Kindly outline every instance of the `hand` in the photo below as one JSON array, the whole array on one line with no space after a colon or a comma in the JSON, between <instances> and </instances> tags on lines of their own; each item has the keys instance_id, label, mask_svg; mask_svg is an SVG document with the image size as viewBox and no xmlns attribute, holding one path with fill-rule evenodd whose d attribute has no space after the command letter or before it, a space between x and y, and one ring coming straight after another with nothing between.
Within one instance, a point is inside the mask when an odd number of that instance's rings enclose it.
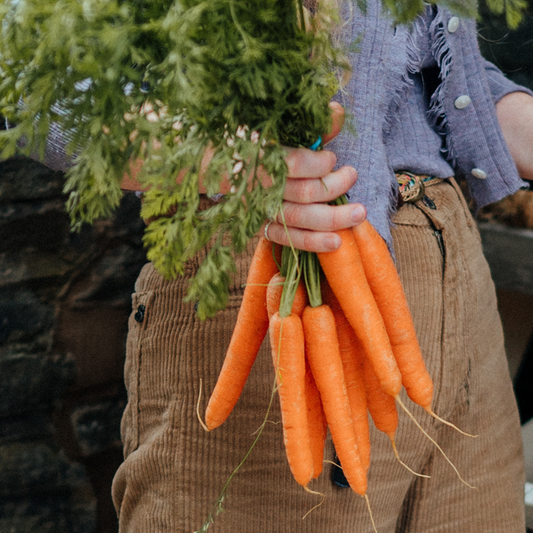
<instances>
[{"instance_id":1,"label":"hand","mask_svg":"<svg viewBox=\"0 0 533 533\"><path fill-rule=\"evenodd\" d=\"M501 127L503 134L521 177L528 180L533 180L533 97L523 92L515 92L505 95L496 105L497 117Z\"/></svg>"},{"instance_id":2,"label":"hand","mask_svg":"<svg viewBox=\"0 0 533 533\"><path fill-rule=\"evenodd\" d=\"M326 204L345 193L356 183L357 171L351 167L343 167L335 171L336 157L333 152L325 150L318 152L308 149L300 148L298 149L287 149L288 153L286 160L289 170L289 175L284 194L283 213L278 214L276 220L269 223L267 230L267 237L274 242L287 246L291 244L298 249L315 252L326 252L336 250L341 244L340 238L333 232L362 223L366 216L366 210L362 204L350 204L335 206ZM333 110L333 125L332 132L324 138L324 145L336 137L343 127L344 111L341 105L333 102L331 106Z\"/></svg>"}]
</instances>

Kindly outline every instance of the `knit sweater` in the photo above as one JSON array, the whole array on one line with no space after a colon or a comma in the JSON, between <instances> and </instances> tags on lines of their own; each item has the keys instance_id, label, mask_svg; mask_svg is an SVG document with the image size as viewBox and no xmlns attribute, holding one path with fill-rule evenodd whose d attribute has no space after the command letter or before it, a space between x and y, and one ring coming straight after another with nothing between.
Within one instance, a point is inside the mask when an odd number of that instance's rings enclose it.
<instances>
[{"instance_id":1,"label":"knit sweater","mask_svg":"<svg viewBox=\"0 0 533 533\"><path fill-rule=\"evenodd\" d=\"M359 179L349 193L350 200L362 202L366 206L369 219L390 243L390 222L396 209L398 189L394 171L403 170L445 178L454 175L467 181L473 200L478 208L503 198L524 186L504 140L496 117L495 103L506 94L516 91L530 91L511 82L493 65L483 59L478 47L475 21L457 17L442 7L431 7L411 25L395 26L377 1L368 1L365 16L354 8L351 14L346 7L344 13L346 22L340 32L343 43L356 42L356 51L351 55L352 73L350 81L337 97L352 118L356 133L347 128L328 146L338 155L338 166L351 165L358 170Z\"/></svg>"}]
</instances>

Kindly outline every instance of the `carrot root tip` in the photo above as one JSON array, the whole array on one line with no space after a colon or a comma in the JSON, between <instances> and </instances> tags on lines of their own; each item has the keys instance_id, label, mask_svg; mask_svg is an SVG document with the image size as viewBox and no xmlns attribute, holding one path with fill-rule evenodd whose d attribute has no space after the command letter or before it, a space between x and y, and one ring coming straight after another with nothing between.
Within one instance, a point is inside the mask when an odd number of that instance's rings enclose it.
<instances>
[{"instance_id":1,"label":"carrot root tip","mask_svg":"<svg viewBox=\"0 0 533 533\"><path fill-rule=\"evenodd\" d=\"M409 411L400 398L398 394L394 397L396 401L404 411L411 419L423 434L433 443L453 469L458 477L460 481L468 487L477 491L477 487L474 486L465 481L460 474L457 468L447 456L443 450L440 446L422 427L411 412Z\"/></svg>"},{"instance_id":2,"label":"carrot root tip","mask_svg":"<svg viewBox=\"0 0 533 533\"><path fill-rule=\"evenodd\" d=\"M364 494L363 497L365 499L369 513L370 518L374 532L377 533L378 533L371 508L369 499L367 494Z\"/></svg>"},{"instance_id":3,"label":"carrot root tip","mask_svg":"<svg viewBox=\"0 0 533 533\"><path fill-rule=\"evenodd\" d=\"M200 379L200 384L196 410L198 419L202 427L205 431L209 432L210 430L206 424L202 419L200 413L200 404L202 393L202 379Z\"/></svg>"},{"instance_id":4,"label":"carrot root tip","mask_svg":"<svg viewBox=\"0 0 533 533\"><path fill-rule=\"evenodd\" d=\"M471 438L475 438L479 436L477 435L473 435L466 432L462 430L456 426L452 423L442 418L435 413L430 407L426 407L425 409L428 413L431 416L442 423L451 427L460 433L466 436Z\"/></svg>"},{"instance_id":5,"label":"carrot root tip","mask_svg":"<svg viewBox=\"0 0 533 533\"><path fill-rule=\"evenodd\" d=\"M341 465L337 463L336 463L333 461L324 459L323 462L326 463L332 464L332 465L337 467L341 469L342 469Z\"/></svg>"},{"instance_id":6,"label":"carrot root tip","mask_svg":"<svg viewBox=\"0 0 533 533\"><path fill-rule=\"evenodd\" d=\"M305 486L303 487L305 491L311 494L316 495L321 497L321 501L310 509L310 510L306 512L304 516L303 515L302 520L306 518L310 513L319 507L323 504L326 498L324 494L317 491L310 490L308 486Z\"/></svg>"},{"instance_id":7,"label":"carrot root tip","mask_svg":"<svg viewBox=\"0 0 533 533\"><path fill-rule=\"evenodd\" d=\"M411 469L407 464L402 461L399 455L394 439L391 438L391 442L392 446L395 456L399 463L403 466L410 472L416 476L421 477L428 478L428 480L431 476L419 473Z\"/></svg>"}]
</instances>

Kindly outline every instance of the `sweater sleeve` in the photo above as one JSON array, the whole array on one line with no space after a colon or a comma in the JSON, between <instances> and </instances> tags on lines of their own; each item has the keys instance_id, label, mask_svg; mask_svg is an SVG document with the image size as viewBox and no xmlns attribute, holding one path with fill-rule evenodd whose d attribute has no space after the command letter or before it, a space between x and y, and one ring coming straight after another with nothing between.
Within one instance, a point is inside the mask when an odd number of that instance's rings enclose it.
<instances>
[{"instance_id":1,"label":"sweater sleeve","mask_svg":"<svg viewBox=\"0 0 533 533\"><path fill-rule=\"evenodd\" d=\"M494 104L495 104L506 95L513 92L525 92L532 96L533 96L533 92L526 87L516 84L505 76L499 68L498 68L492 63L484 59L484 64L489 86Z\"/></svg>"}]
</instances>

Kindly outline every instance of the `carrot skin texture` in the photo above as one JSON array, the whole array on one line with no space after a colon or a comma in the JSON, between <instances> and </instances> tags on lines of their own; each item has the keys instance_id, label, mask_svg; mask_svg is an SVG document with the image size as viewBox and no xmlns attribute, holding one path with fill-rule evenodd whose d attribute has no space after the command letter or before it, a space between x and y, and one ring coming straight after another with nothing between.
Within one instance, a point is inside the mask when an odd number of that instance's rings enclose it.
<instances>
[{"instance_id":1,"label":"carrot skin texture","mask_svg":"<svg viewBox=\"0 0 533 533\"><path fill-rule=\"evenodd\" d=\"M363 372L366 391L368 409L376 427L380 431L385 433L394 443L399 421L395 398L384 392L374 371L372 366L366 358L363 363Z\"/></svg>"},{"instance_id":2,"label":"carrot skin texture","mask_svg":"<svg viewBox=\"0 0 533 533\"><path fill-rule=\"evenodd\" d=\"M313 479L318 478L323 469L323 464L325 443L327 434L327 423L323 409L321 398L308 361L306 360L306 377L305 389L307 404L310 443L313 460Z\"/></svg>"},{"instance_id":3,"label":"carrot skin texture","mask_svg":"<svg viewBox=\"0 0 533 533\"><path fill-rule=\"evenodd\" d=\"M316 307L306 307L302 316L307 357L321 397L325 415L337 454L342 465L343 471L352 489L360 495L366 494L367 486L366 472L361 462L358 449L343 372L333 313L327 304Z\"/></svg>"},{"instance_id":4,"label":"carrot skin texture","mask_svg":"<svg viewBox=\"0 0 533 533\"><path fill-rule=\"evenodd\" d=\"M402 378L396 362L384 323L365 276L362 260L351 228L335 232L340 236L342 243L336 251L317 254L324 273L347 318L355 332L363 348L365 354L371 361L384 389L393 396L399 395L402 385Z\"/></svg>"},{"instance_id":5,"label":"carrot skin texture","mask_svg":"<svg viewBox=\"0 0 533 533\"><path fill-rule=\"evenodd\" d=\"M364 270L370 287L382 316L391 344L393 352L402 376L402 382L411 400L425 408L430 407L433 399L433 382L426 368L415 331L414 325L402 284L386 243L371 224L366 220L352 229L361 256Z\"/></svg>"},{"instance_id":6,"label":"carrot skin texture","mask_svg":"<svg viewBox=\"0 0 533 533\"><path fill-rule=\"evenodd\" d=\"M209 430L213 430L222 424L230 414L238 400L268 329L269 322L266 304L266 296L267 286L273 275L279 270L273 255L273 244L262 237L255 250L249 271L241 305L238 316L222 368L206 409L205 421Z\"/></svg>"},{"instance_id":7,"label":"carrot skin texture","mask_svg":"<svg viewBox=\"0 0 533 533\"><path fill-rule=\"evenodd\" d=\"M290 468L294 478L301 485L305 487L313 477L313 458L310 444L307 405L305 390L305 376L306 372L303 329L300 317L294 314L281 318L278 312L271 317L269 332L274 367L276 371L276 377L281 410L284 441L286 453Z\"/></svg>"},{"instance_id":8,"label":"carrot skin texture","mask_svg":"<svg viewBox=\"0 0 533 533\"><path fill-rule=\"evenodd\" d=\"M356 437L362 463L367 472L370 465L371 446L366 393L363 371L363 361L364 355L362 349L353 329L346 318L339 304L328 283L324 282L322 286L322 296L325 304L329 305L334 315L343 369Z\"/></svg>"}]
</instances>

